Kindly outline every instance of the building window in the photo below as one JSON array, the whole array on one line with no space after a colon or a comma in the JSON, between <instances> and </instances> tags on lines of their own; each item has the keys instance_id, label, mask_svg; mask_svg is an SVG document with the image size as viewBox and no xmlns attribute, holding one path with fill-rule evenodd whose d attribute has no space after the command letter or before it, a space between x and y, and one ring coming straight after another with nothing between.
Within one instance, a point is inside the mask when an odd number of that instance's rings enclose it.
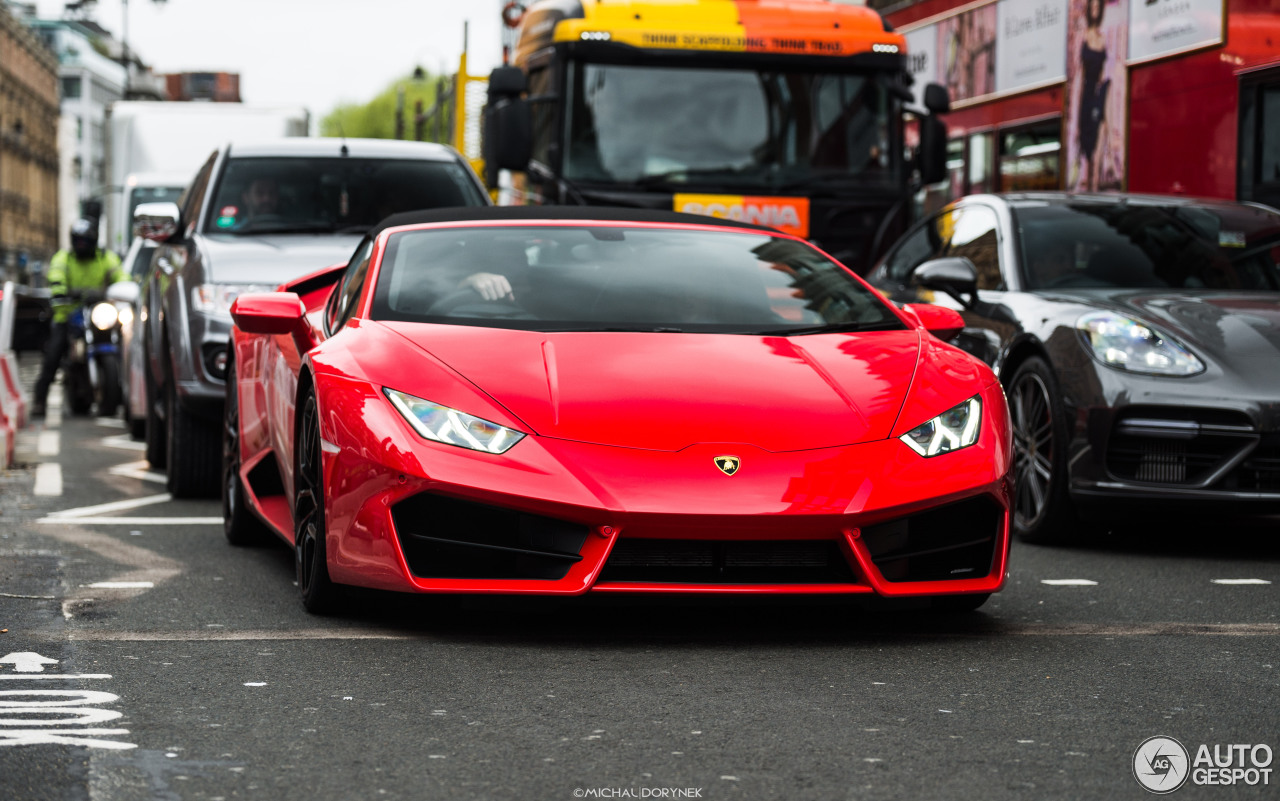
<instances>
[{"instance_id":1,"label":"building window","mask_svg":"<svg viewBox=\"0 0 1280 801\"><path fill-rule=\"evenodd\" d=\"M1237 191L1239 199L1256 201L1272 205L1280 204L1280 70L1268 70L1241 83L1240 98L1238 185Z\"/></svg>"},{"instance_id":2,"label":"building window","mask_svg":"<svg viewBox=\"0 0 1280 801\"><path fill-rule=\"evenodd\" d=\"M1000 191L1057 190L1060 186L1060 156L1061 144L1060 121L1055 119L1046 123L1039 123L1033 126L1001 131L1000 142Z\"/></svg>"},{"instance_id":3,"label":"building window","mask_svg":"<svg viewBox=\"0 0 1280 801\"><path fill-rule=\"evenodd\" d=\"M75 77L65 77L61 79L63 99L75 99L81 97L81 78L77 76Z\"/></svg>"}]
</instances>

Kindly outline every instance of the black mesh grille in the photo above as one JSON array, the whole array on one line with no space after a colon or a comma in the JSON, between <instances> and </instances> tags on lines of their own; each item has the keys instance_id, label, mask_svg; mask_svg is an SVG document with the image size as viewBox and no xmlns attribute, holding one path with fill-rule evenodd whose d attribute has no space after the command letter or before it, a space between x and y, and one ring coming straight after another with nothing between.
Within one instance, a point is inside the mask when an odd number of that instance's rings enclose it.
<instances>
[{"instance_id":1,"label":"black mesh grille","mask_svg":"<svg viewBox=\"0 0 1280 801\"><path fill-rule=\"evenodd\" d=\"M1115 423L1106 450L1107 470L1113 477L1127 481L1175 486L1233 488L1239 478L1249 481L1255 478L1231 475L1240 469L1239 461L1259 440L1246 415L1222 410L1134 407L1127 410ZM1261 476L1265 480L1265 464Z\"/></svg>"},{"instance_id":2,"label":"black mesh grille","mask_svg":"<svg viewBox=\"0 0 1280 801\"><path fill-rule=\"evenodd\" d=\"M980 578L989 575L992 568L996 542L1002 523L1002 509L991 498L978 497L863 529L860 535L874 563L886 580L893 582L954 580Z\"/></svg>"},{"instance_id":3,"label":"black mesh grille","mask_svg":"<svg viewBox=\"0 0 1280 801\"><path fill-rule=\"evenodd\" d=\"M396 531L410 569L416 577L428 578L495 579L562 579L576 562L589 530L586 525L431 494L422 493L397 504L391 509Z\"/></svg>"},{"instance_id":4,"label":"black mesh grille","mask_svg":"<svg viewBox=\"0 0 1280 801\"><path fill-rule=\"evenodd\" d=\"M622 538L616 543L601 575L600 581L715 584L806 583L849 583L854 581L854 574L834 541L734 541L635 539Z\"/></svg>"}]
</instances>

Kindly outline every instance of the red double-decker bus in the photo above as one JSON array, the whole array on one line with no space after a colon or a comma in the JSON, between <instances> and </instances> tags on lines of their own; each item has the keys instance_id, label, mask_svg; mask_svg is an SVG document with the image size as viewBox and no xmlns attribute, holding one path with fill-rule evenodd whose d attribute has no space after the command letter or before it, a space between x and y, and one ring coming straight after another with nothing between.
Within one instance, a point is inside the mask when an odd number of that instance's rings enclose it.
<instances>
[{"instance_id":1,"label":"red double-decker bus","mask_svg":"<svg viewBox=\"0 0 1280 801\"><path fill-rule=\"evenodd\" d=\"M948 115L949 181L931 188L928 205L973 192L1055 189L1170 193L1257 201L1280 206L1280 0L991 0L924 0L884 7L883 14L906 39L916 85L938 81L951 90L952 112Z\"/></svg>"}]
</instances>

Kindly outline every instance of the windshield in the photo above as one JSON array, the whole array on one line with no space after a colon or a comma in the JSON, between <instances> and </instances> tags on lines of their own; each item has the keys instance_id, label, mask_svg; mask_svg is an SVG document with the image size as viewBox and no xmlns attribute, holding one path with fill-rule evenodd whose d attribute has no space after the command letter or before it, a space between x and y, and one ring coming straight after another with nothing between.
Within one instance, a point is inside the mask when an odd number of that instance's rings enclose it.
<instances>
[{"instance_id":1,"label":"windshield","mask_svg":"<svg viewBox=\"0 0 1280 801\"><path fill-rule=\"evenodd\" d=\"M544 225L540 226L493 226L409 231L392 234L382 259L373 307L373 319L462 324L544 331L640 331L784 334L847 330L880 330L905 328L881 298L842 267L803 242L756 233L617 226Z\"/></svg>"},{"instance_id":2,"label":"windshield","mask_svg":"<svg viewBox=\"0 0 1280 801\"><path fill-rule=\"evenodd\" d=\"M1029 289L1087 288L1158 288L1242 290L1280 290L1280 214L1258 206L1218 204L1162 206L1120 202L1015 207L1014 212L1021 245L1026 282Z\"/></svg>"},{"instance_id":3,"label":"windshield","mask_svg":"<svg viewBox=\"0 0 1280 801\"><path fill-rule=\"evenodd\" d=\"M891 185L898 174L889 95L871 74L607 65L570 63L567 135L564 174L569 180L685 184L707 182L728 187L805 188L815 176Z\"/></svg>"},{"instance_id":4,"label":"windshield","mask_svg":"<svg viewBox=\"0 0 1280 801\"><path fill-rule=\"evenodd\" d=\"M289 233L364 233L388 215L402 211L449 206L474 206L488 204L482 193L461 165L452 162L400 159L281 157L232 159L226 166L206 223L206 230L236 234Z\"/></svg>"}]
</instances>

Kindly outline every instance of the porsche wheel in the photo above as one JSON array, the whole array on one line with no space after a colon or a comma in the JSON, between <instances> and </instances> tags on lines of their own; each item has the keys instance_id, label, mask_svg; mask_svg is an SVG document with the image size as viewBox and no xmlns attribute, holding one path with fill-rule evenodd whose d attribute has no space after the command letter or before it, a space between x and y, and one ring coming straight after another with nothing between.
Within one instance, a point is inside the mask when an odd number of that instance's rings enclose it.
<instances>
[{"instance_id":1,"label":"porsche wheel","mask_svg":"<svg viewBox=\"0 0 1280 801\"><path fill-rule=\"evenodd\" d=\"M245 503L245 492L240 475L241 462L237 383L235 379L234 364L229 361L227 389L224 411L222 462L222 504L225 536L232 545L255 545L264 541L269 530L253 513Z\"/></svg>"},{"instance_id":2,"label":"porsche wheel","mask_svg":"<svg viewBox=\"0 0 1280 801\"><path fill-rule=\"evenodd\" d=\"M296 443L294 518L295 524L295 557L298 590L304 606L310 613L323 614L333 610L336 598L336 587L328 575L325 538L325 515L322 456L318 409L315 393L309 390L304 400L299 404Z\"/></svg>"},{"instance_id":3,"label":"porsche wheel","mask_svg":"<svg viewBox=\"0 0 1280 801\"><path fill-rule=\"evenodd\" d=\"M1061 542L1069 538L1077 521L1067 494L1067 425L1063 406L1052 370L1041 358L1032 357L1019 366L1009 384L1008 396L1013 430L1015 493L1013 508L1013 528L1022 540L1041 543Z\"/></svg>"}]
</instances>

